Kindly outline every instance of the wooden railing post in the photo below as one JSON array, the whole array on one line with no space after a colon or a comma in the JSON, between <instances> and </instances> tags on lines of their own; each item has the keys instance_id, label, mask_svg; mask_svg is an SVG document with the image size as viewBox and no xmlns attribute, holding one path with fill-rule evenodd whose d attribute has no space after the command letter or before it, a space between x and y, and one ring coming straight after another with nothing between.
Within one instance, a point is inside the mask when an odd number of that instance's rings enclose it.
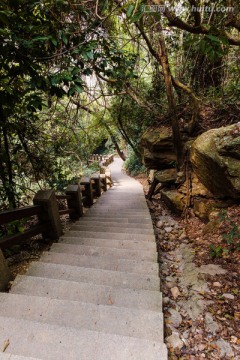
<instances>
[{"instance_id":1,"label":"wooden railing post","mask_svg":"<svg viewBox=\"0 0 240 360\"><path fill-rule=\"evenodd\" d=\"M68 185L68 186L65 193L67 194L65 195L69 195L72 197L69 199L67 199L68 208L76 210L74 212L69 214L70 219L74 220L78 219L83 216L83 206L82 201L81 190L79 185Z\"/></svg>"},{"instance_id":2,"label":"wooden railing post","mask_svg":"<svg viewBox=\"0 0 240 360\"><path fill-rule=\"evenodd\" d=\"M106 178L107 188L110 188L112 186L111 171L108 167L105 171Z\"/></svg>"},{"instance_id":3,"label":"wooden railing post","mask_svg":"<svg viewBox=\"0 0 240 360\"><path fill-rule=\"evenodd\" d=\"M91 181L89 177L83 177L80 181L80 185L84 185L85 187L86 204L88 206L92 206L93 204L93 192L92 185Z\"/></svg>"},{"instance_id":4,"label":"wooden railing post","mask_svg":"<svg viewBox=\"0 0 240 360\"><path fill-rule=\"evenodd\" d=\"M107 191L107 182L106 175L104 174L100 174L100 176L102 187L104 191Z\"/></svg>"},{"instance_id":5,"label":"wooden railing post","mask_svg":"<svg viewBox=\"0 0 240 360\"><path fill-rule=\"evenodd\" d=\"M1 248L0 251L0 291L5 291L8 284L11 279L11 274L6 261L4 257Z\"/></svg>"},{"instance_id":6,"label":"wooden railing post","mask_svg":"<svg viewBox=\"0 0 240 360\"><path fill-rule=\"evenodd\" d=\"M92 174L91 179L94 183L94 188L96 196L96 197L100 197L101 195L101 187L100 178L100 174L96 173L97 174Z\"/></svg>"},{"instance_id":7,"label":"wooden railing post","mask_svg":"<svg viewBox=\"0 0 240 360\"><path fill-rule=\"evenodd\" d=\"M44 238L58 239L62 234L62 230L57 202L54 190L41 190L34 196L33 203L36 205L42 205L42 210L38 216L40 224L46 224L46 230L43 231L42 234Z\"/></svg>"}]
</instances>

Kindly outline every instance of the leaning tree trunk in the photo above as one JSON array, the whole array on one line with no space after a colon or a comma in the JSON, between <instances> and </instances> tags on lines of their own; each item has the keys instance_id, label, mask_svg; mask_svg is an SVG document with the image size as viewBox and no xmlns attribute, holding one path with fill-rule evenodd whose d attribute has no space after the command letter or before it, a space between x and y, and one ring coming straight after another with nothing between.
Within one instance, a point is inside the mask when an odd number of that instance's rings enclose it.
<instances>
[{"instance_id":1,"label":"leaning tree trunk","mask_svg":"<svg viewBox=\"0 0 240 360\"><path fill-rule=\"evenodd\" d=\"M171 119L172 130L173 134L173 142L177 160L177 168L181 168L184 159L182 139L179 126L177 115L176 104L174 96L173 89L172 78L168 60L168 56L164 36L162 30L160 30L159 45L159 58L161 63L165 84L167 97L168 101L169 111Z\"/></svg>"}]
</instances>

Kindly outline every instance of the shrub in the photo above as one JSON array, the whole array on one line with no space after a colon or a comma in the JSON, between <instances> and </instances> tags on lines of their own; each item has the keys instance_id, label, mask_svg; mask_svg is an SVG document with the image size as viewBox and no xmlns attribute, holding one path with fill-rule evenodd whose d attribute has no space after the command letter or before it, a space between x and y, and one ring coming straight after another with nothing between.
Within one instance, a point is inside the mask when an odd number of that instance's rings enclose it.
<instances>
[{"instance_id":1,"label":"shrub","mask_svg":"<svg viewBox=\"0 0 240 360\"><path fill-rule=\"evenodd\" d=\"M146 171L146 167L142 164L141 160L131 149L128 154L128 158L126 160L124 164L124 167L130 175L135 176Z\"/></svg>"}]
</instances>

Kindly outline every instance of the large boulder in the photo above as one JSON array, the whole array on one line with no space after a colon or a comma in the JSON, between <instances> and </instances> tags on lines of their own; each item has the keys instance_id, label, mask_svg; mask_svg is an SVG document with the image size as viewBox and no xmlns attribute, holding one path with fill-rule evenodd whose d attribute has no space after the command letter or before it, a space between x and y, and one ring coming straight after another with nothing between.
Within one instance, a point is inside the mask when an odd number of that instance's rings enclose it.
<instances>
[{"instance_id":1,"label":"large boulder","mask_svg":"<svg viewBox=\"0 0 240 360\"><path fill-rule=\"evenodd\" d=\"M142 136L140 145L141 145L143 157L143 161L146 167L151 169L155 169L159 170L168 168L173 167L176 161L176 157L173 148L172 132L171 128L164 126L156 128L149 128Z\"/></svg>"},{"instance_id":2,"label":"large boulder","mask_svg":"<svg viewBox=\"0 0 240 360\"><path fill-rule=\"evenodd\" d=\"M196 174L205 187L217 198L231 197L232 198L240 198L240 123L229 126L210 130L204 133L197 138L192 145L191 150L191 157L190 157L193 168Z\"/></svg>"}]
</instances>

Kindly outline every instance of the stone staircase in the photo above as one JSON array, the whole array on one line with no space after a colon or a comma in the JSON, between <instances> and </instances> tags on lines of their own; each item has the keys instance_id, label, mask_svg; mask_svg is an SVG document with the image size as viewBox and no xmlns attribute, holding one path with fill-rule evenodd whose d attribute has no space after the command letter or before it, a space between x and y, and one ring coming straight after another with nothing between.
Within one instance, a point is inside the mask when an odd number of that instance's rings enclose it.
<instances>
[{"instance_id":1,"label":"stone staircase","mask_svg":"<svg viewBox=\"0 0 240 360\"><path fill-rule=\"evenodd\" d=\"M162 295L160 291L160 286L155 239L151 220L141 185L121 172L122 162L116 158L111 167L114 184L81 219L72 225L71 230L59 239L59 243L54 243L49 252L44 253L39 261L32 264L26 275L17 277L10 293L0 293L0 359L16 359L87 360L167 360L167 351L163 339Z\"/></svg>"}]
</instances>

